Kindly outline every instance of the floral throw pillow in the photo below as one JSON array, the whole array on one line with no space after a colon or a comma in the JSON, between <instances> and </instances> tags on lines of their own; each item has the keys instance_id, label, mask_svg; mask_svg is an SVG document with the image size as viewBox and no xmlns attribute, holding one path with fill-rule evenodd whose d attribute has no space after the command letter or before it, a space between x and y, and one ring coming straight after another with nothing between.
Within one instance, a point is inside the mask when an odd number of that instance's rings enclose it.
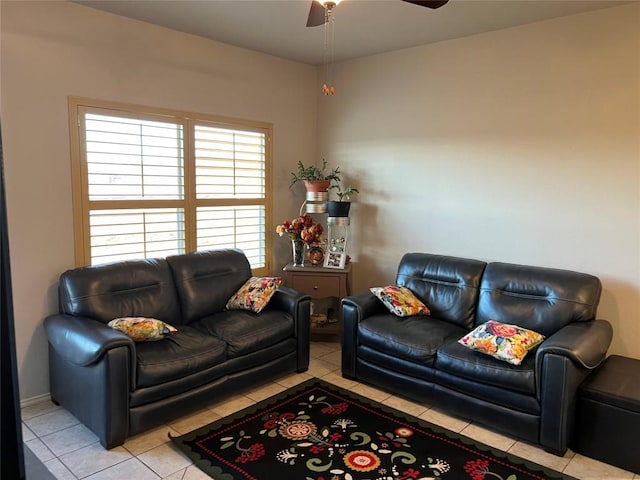
<instances>
[{"instance_id":1,"label":"floral throw pillow","mask_svg":"<svg viewBox=\"0 0 640 480\"><path fill-rule=\"evenodd\" d=\"M124 333L130 337L136 342L144 342L161 340L178 332L176 328L160 320L154 318L140 317L122 317L109 321L108 326Z\"/></svg>"},{"instance_id":2,"label":"floral throw pillow","mask_svg":"<svg viewBox=\"0 0 640 480\"><path fill-rule=\"evenodd\" d=\"M494 357L514 365L520 365L522 361L529 351L541 343L546 338L537 332L514 325L506 324L491 320L479 326L459 340L459 343L471 349Z\"/></svg>"},{"instance_id":3,"label":"floral throw pillow","mask_svg":"<svg viewBox=\"0 0 640 480\"><path fill-rule=\"evenodd\" d=\"M245 283L228 301L225 307L229 310L248 310L258 314L266 306L282 281L281 277L250 277Z\"/></svg>"},{"instance_id":4,"label":"floral throw pillow","mask_svg":"<svg viewBox=\"0 0 640 480\"><path fill-rule=\"evenodd\" d=\"M430 315L430 311L427 306L422 303L407 287L389 286L384 287L374 287L370 288L371 293L377 297L388 308L390 312L398 316L402 317L418 315Z\"/></svg>"}]
</instances>

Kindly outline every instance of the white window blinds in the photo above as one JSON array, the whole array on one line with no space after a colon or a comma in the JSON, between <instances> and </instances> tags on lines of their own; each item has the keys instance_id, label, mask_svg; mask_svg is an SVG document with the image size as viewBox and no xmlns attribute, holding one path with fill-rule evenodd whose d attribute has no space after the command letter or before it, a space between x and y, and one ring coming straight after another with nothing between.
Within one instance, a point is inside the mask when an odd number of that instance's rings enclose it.
<instances>
[{"instance_id":1,"label":"white window blinds","mask_svg":"<svg viewBox=\"0 0 640 480\"><path fill-rule=\"evenodd\" d=\"M157 209L150 208L142 209L91 210L90 216L91 260L92 264L137 258L165 257L171 255L185 252L185 217L183 209Z\"/></svg>"},{"instance_id":2,"label":"white window blinds","mask_svg":"<svg viewBox=\"0 0 640 480\"><path fill-rule=\"evenodd\" d=\"M74 195L79 195L80 201L76 201L76 238L79 245L78 264L93 264L125 259L159 257L197 250L224 248L240 248L247 255L255 274L267 274L267 252L270 242L266 232L269 210L268 180L270 124L248 125L241 121L236 125L228 119L218 123L210 117L199 119L196 115L159 113L133 107L125 109L81 104L78 99L71 99L71 113L76 112L78 160L74 162Z\"/></svg>"},{"instance_id":3,"label":"white window blinds","mask_svg":"<svg viewBox=\"0 0 640 480\"><path fill-rule=\"evenodd\" d=\"M86 151L88 172L89 200L108 199L116 200L133 199L184 199L184 150L183 127L179 124L155 122L88 113L85 118Z\"/></svg>"},{"instance_id":4,"label":"white window blinds","mask_svg":"<svg viewBox=\"0 0 640 480\"><path fill-rule=\"evenodd\" d=\"M196 125L195 130L196 164L196 180L197 198L263 198L265 194L265 136L259 133L225 129Z\"/></svg>"}]
</instances>

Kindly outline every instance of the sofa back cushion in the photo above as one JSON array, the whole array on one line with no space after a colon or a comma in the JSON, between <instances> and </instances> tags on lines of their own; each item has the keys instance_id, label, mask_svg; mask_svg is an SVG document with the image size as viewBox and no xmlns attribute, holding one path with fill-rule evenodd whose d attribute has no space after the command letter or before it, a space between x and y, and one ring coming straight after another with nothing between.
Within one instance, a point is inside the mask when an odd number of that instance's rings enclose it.
<instances>
[{"instance_id":1,"label":"sofa back cushion","mask_svg":"<svg viewBox=\"0 0 640 480\"><path fill-rule=\"evenodd\" d=\"M538 332L548 337L570 322L591 320L595 317L602 289L600 280L596 277L588 274L565 270L501 263L489 263L486 268L481 283L476 325L491 320L514 324Z\"/></svg>"},{"instance_id":2,"label":"sofa back cushion","mask_svg":"<svg viewBox=\"0 0 640 480\"><path fill-rule=\"evenodd\" d=\"M66 314L89 317L105 323L120 317L153 317L173 325L180 323L180 313L178 300L171 272L165 259L145 259L143 260L132 260L78 268L66 271L60 276L59 289L60 311Z\"/></svg>"},{"instance_id":3,"label":"sofa back cushion","mask_svg":"<svg viewBox=\"0 0 640 480\"><path fill-rule=\"evenodd\" d=\"M235 249L221 249L219 250L200 251L187 254L167 257L167 261L171 268L179 297L182 316L185 322L189 323L200 319L206 316L223 311L227 302L236 291L242 286L251 275L251 268L247 258L241 250Z\"/></svg>"},{"instance_id":4,"label":"sofa back cushion","mask_svg":"<svg viewBox=\"0 0 640 480\"><path fill-rule=\"evenodd\" d=\"M452 322L467 329L473 327L479 291L480 281L486 263L476 260L422 253L406 253L400 262L396 279L396 284L400 286L406 286L429 308L433 317Z\"/></svg>"}]
</instances>

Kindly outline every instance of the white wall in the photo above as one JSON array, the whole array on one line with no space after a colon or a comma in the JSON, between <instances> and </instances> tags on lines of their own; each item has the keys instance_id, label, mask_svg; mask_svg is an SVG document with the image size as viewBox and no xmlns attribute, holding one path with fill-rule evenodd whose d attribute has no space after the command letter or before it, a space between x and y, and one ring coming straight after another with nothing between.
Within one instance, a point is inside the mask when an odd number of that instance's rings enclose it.
<instances>
[{"instance_id":1,"label":"white wall","mask_svg":"<svg viewBox=\"0 0 640 480\"><path fill-rule=\"evenodd\" d=\"M275 192L274 209L275 221L297 214L302 198L294 198L288 189L289 174L297 160L313 161L316 150L316 68L291 62L116 16L67 2L5 2L1 3L1 115L4 150L19 373L21 398L26 399L48 392L48 353L42 322L46 315L57 310L57 278L62 271L73 266L72 207L67 98L72 95L272 122L274 126ZM283 265L291 254L289 245L276 241L278 256L274 266Z\"/></svg>"},{"instance_id":2,"label":"white wall","mask_svg":"<svg viewBox=\"0 0 640 480\"><path fill-rule=\"evenodd\" d=\"M345 62L332 69L336 96L319 98L319 153L333 164L341 165L354 184L363 188L352 213L355 289L358 293L373 285L393 282L397 264L403 252L420 251L498 261L557 267L589 272L600 277L604 287L599 314L613 323L615 332L612 352L640 358L640 148L640 4L627 5Z\"/></svg>"}]
</instances>

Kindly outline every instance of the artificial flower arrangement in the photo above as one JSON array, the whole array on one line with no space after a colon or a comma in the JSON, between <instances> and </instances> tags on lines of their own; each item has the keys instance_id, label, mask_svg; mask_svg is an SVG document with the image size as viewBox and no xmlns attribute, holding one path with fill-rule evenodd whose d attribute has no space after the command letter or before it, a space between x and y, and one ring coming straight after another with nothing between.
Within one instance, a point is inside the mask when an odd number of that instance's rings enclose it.
<instances>
[{"instance_id":1,"label":"artificial flower arrangement","mask_svg":"<svg viewBox=\"0 0 640 480\"><path fill-rule=\"evenodd\" d=\"M281 224L276 226L276 233L281 236L282 236L286 233L291 240L301 240L308 246L321 243L321 236L323 232L323 226L315 221L311 216L305 214L290 221L286 220Z\"/></svg>"}]
</instances>

